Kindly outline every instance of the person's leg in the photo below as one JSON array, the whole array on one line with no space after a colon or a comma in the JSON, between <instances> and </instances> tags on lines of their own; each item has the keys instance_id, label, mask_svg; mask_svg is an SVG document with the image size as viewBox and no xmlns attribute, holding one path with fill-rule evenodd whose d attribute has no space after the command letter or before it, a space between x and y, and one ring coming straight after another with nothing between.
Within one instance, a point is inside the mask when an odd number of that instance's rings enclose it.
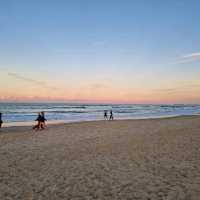
<instances>
[{"instance_id":1,"label":"person's leg","mask_svg":"<svg viewBox=\"0 0 200 200\"><path fill-rule=\"evenodd\" d=\"M41 122L41 128L43 131L44 127L44 122Z\"/></svg>"},{"instance_id":2,"label":"person's leg","mask_svg":"<svg viewBox=\"0 0 200 200\"><path fill-rule=\"evenodd\" d=\"M39 127L39 123L34 126L33 127L34 131L36 128L38 131Z\"/></svg>"},{"instance_id":3,"label":"person's leg","mask_svg":"<svg viewBox=\"0 0 200 200\"><path fill-rule=\"evenodd\" d=\"M42 122L39 122L39 130L40 130L44 129L42 127Z\"/></svg>"},{"instance_id":4,"label":"person's leg","mask_svg":"<svg viewBox=\"0 0 200 200\"><path fill-rule=\"evenodd\" d=\"M38 131L40 127L39 122L36 126L36 128Z\"/></svg>"},{"instance_id":5,"label":"person's leg","mask_svg":"<svg viewBox=\"0 0 200 200\"><path fill-rule=\"evenodd\" d=\"M34 125L33 128L33 130L35 130L37 125Z\"/></svg>"},{"instance_id":6,"label":"person's leg","mask_svg":"<svg viewBox=\"0 0 200 200\"><path fill-rule=\"evenodd\" d=\"M42 130L46 128L46 126L45 122L41 122L41 128Z\"/></svg>"}]
</instances>

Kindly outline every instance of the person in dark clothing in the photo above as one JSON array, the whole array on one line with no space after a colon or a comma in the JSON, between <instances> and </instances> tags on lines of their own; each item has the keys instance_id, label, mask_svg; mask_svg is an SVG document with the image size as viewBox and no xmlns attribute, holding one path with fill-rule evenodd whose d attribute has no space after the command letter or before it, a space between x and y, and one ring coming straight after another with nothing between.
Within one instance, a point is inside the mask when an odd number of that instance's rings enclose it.
<instances>
[{"instance_id":1,"label":"person in dark clothing","mask_svg":"<svg viewBox=\"0 0 200 200\"><path fill-rule=\"evenodd\" d=\"M46 123L45 125L46 120L44 112L41 112L40 124L40 128L43 129L46 127Z\"/></svg>"},{"instance_id":2,"label":"person in dark clothing","mask_svg":"<svg viewBox=\"0 0 200 200\"><path fill-rule=\"evenodd\" d=\"M114 118L112 110L110 112L110 116L109 120L114 120Z\"/></svg>"},{"instance_id":3,"label":"person in dark clothing","mask_svg":"<svg viewBox=\"0 0 200 200\"><path fill-rule=\"evenodd\" d=\"M2 118L2 113L0 113L0 128L1 128L3 123Z\"/></svg>"},{"instance_id":4,"label":"person in dark clothing","mask_svg":"<svg viewBox=\"0 0 200 200\"><path fill-rule=\"evenodd\" d=\"M46 127L45 123L46 119L44 113L45 112L40 112L42 113L39 113L37 118L38 119L34 120L38 122L37 125L34 126L33 129L36 130L34 129L38 130L42 130Z\"/></svg>"},{"instance_id":5,"label":"person in dark clothing","mask_svg":"<svg viewBox=\"0 0 200 200\"><path fill-rule=\"evenodd\" d=\"M107 110L105 110L104 113L104 119L108 119L107 112Z\"/></svg>"},{"instance_id":6,"label":"person in dark clothing","mask_svg":"<svg viewBox=\"0 0 200 200\"><path fill-rule=\"evenodd\" d=\"M33 127L34 131L35 129L38 130L39 130L41 125L40 126L42 115L41 117L41 113L39 113L38 116L35 121L39 122Z\"/></svg>"}]
</instances>

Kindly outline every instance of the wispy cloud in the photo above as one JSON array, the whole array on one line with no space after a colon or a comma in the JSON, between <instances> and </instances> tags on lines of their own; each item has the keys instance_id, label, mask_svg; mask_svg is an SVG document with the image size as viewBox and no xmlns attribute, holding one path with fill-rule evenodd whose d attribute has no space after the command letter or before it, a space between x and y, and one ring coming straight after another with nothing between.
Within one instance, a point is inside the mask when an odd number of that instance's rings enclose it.
<instances>
[{"instance_id":1,"label":"wispy cloud","mask_svg":"<svg viewBox=\"0 0 200 200\"><path fill-rule=\"evenodd\" d=\"M164 89L154 89L155 92L160 92L167 93L176 92L177 90L177 88L168 88Z\"/></svg>"},{"instance_id":2,"label":"wispy cloud","mask_svg":"<svg viewBox=\"0 0 200 200\"><path fill-rule=\"evenodd\" d=\"M193 53L181 56L177 61L177 63L182 64L180 63L185 63L197 61L200 61L200 52L196 52L194 53Z\"/></svg>"},{"instance_id":3,"label":"wispy cloud","mask_svg":"<svg viewBox=\"0 0 200 200\"><path fill-rule=\"evenodd\" d=\"M48 85L46 82L30 78L25 77L19 74L11 72L9 72L8 75L9 76L19 80L25 81L31 83L32 83L41 87L50 89L55 90L59 89L58 88L53 86Z\"/></svg>"},{"instance_id":4,"label":"wispy cloud","mask_svg":"<svg viewBox=\"0 0 200 200\"><path fill-rule=\"evenodd\" d=\"M181 86L174 87L168 88L156 89L152 90L157 93L173 94L180 93L180 92L184 92L188 91L186 92L193 90L200 90L200 84L190 84L184 85L184 84Z\"/></svg>"},{"instance_id":5,"label":"wispy cloud","mask_svg":"<svg viewBox=\"0 0 200 200\"><path fill-rule=\"evenodd\" d=\"M106 84L99 83L96 83L89 85L89 88L92 89L104 89L108 87Z\"/></svg>"}]
</instances>

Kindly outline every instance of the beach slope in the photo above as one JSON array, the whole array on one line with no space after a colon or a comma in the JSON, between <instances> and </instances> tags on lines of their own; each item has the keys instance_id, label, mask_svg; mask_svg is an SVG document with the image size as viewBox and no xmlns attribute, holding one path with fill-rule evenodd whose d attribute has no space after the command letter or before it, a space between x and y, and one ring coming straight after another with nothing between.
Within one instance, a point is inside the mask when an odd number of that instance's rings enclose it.
<instances>
[{"instance_id":1,"label":"beach slope","mask_svg":"<svg viewBox=\"0 0 200 200\"><path fill-rule=\"evenodd\" d=\"M132 200L136 199L153 200L161 199L166 200L200 200L200 117L196 116L189 116L187 117L179 117L160 119L131 120L113 121L84 122L67 124L52 125L43 131L34 131L29 127L11 127L0 130L0 199L5 200L9 199L30 200L55 200L68 199L72 200L93 199L105 200L110 199Z\"/></svg>"}]
</instances>

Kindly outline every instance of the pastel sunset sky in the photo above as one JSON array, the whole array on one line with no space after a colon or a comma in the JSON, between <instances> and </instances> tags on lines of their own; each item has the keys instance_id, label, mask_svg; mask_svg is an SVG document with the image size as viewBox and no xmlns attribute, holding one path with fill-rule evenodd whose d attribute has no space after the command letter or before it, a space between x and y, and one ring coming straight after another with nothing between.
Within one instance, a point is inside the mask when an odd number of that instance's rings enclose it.
<instances>
[{"instance_id":1,"label":"pastel sunset sky","mask_svg":"<svg viewBox=\"0 0 200 200\"><path fill-rule=\"evenodd\" d=\"M1 83L0 92L0 101L54 101L118 103L200 103L200 28L199 24L200 14L200 0L168 0L164 1L156 0L50 0L7 0L0 2L0 76Z\"/></svg>"}]
</instances>

